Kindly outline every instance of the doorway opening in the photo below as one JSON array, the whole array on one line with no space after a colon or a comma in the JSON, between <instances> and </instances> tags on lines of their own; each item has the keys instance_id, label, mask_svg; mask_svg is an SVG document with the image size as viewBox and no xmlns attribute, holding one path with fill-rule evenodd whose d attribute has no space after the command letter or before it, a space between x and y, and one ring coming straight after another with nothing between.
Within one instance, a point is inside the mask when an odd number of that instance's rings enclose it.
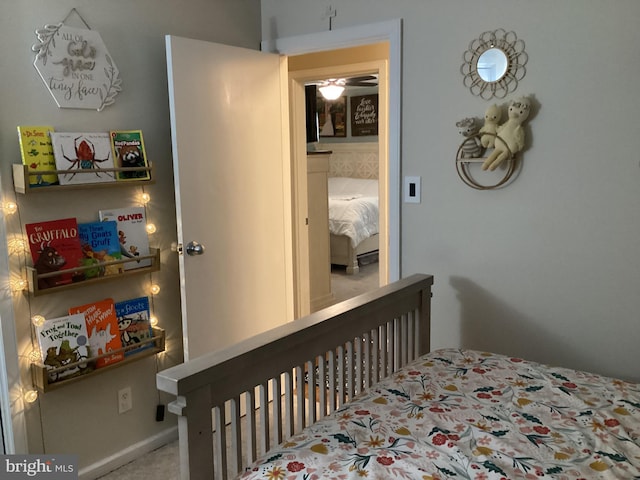
<instances>
[{"instance_id":1,"label":"doorway opening","mask_svg":"<svg viewBox=\"0 0 640 480\"><path fill-rule=\"evenodd\" d=\"M389 42L381 42L370 45L289 57L290 105L293 166L294 182L298 184L295 209L300 216L300 221L294 223L301 227L297 237L301 261L297 265L298 285L303 288L308 277L312 279L308 289L299 288L299 315L322 308L385 284L389 282L388 225L389 200L388 77ZM313 258L315 254L308 242L317 243L311 238L305 240L307 218L306 213L313 209L315 202L328 202L329 217L327 235L330 239L330 260L320 273ZM304 167L311 154L319 152L329 153L328 198L306 198L306 181L313 181ZM346 84L342 96L328 102L317 92L316 125L317 138L308 142L309 106L309 86L322 84L331 77ZM374 115L375 127L360 124L355 120L358 108ZM323 285L322 274L330 284L330 293L315 288ZM305 252L309 259L309 266L305 262ZM307 311L306 297L310 298Z\"/></svg>"}]
</instances>

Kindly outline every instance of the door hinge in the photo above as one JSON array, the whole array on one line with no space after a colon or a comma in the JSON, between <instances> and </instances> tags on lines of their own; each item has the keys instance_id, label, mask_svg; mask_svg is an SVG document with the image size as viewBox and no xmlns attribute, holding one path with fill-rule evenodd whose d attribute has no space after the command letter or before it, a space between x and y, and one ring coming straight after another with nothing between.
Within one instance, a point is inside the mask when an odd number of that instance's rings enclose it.
<instances>
[{"instance_id":1,"label":"door hinge","mask_svg":"<svg viewBox=\"0 0 640 480\"><path fill-rule=\"evenodd\" d=\"M174 243L172 246L172 250L177 252L179 256L180 255L183 255L183 245L180 243Z\"/></svg>"}]
</instances>

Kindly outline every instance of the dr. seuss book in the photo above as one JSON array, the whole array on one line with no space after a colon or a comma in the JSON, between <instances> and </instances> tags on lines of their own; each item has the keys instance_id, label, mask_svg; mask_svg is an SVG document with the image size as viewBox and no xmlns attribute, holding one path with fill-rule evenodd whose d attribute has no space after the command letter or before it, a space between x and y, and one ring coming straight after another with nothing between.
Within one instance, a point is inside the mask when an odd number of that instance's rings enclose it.
<instances>
[{"instance_id":1,"label":"dr. seuss book","mask_svg":"<svg viewBox=\"0 0 640 480\"><path fill-rule=\"evenodd\" d=\"M140 344L143 341L153 338L153 333L150 322L150 316L149 301L148 297L140 297L115 303L116 314L120 331L120 337L123 347L131 346ZM133 348L125 352L126 355L145 348L149 348L153 346L153 341L142 345L138 348Z\"/></svg>"},{"instance_id":2,"label":"dr. seuss book","mask_svg":"<svg viewBox=\"0 0 640 480\"><path fill-rule=\"evenodd\" d=\"M47 320L41 325L36 327L36 335L38 339L42 360L48 370L72 364L89 358L87 327L84 314L80 313ZM92 369L89 361L60 371L47 374L51 382L86 373Z\"/></svg>"},{"instance_id":3,"label":"dr. seuss book","mask_svg":"<svg viewBox=\"0 0 640 480\"><path fill-rule=\"evenodd\" d=\"M149 248L148 235L146 229L146 216L144 207L139 207L133 206L118 209L104 210L99 210L99 217L101 221L116 221L117 225L120 248L123 257L134 259L141 256L148 256L150 251ZM132 261L124 263L125 270L129 270L149 266L151 265L151 259L144 259L146 260Z\"/></svg>"},{"instance_id":4,"label":"dr. seuss book","mask_svg":"<svg viewBox=\"0 0 640 480\"><path fill-rule=\"evenodd\" d=\"M115 168L111 146L110 135L106 132L102 133L80 132L50 132L57 169L65 172L58 175L60 185L111 182L115 181L114 170L108 171L103 170Z\"/></svg>"},{"instance_id":5,"label":"dr. seuss book","mask_svg":"<svg viewBox=\"0 0 640 480\"><path fill-rule=\"evenodd\" d=\"M22 163L27 166L29 172L36 171L56 171L56 166L51 139L49 135L54 129L50 126L17 126ZM58 178L56 174L39 173L34 175L29 175L28 184L33 187L58 184Z\"/></svg>"},{"instance_id":6,"label":"dr. seuss book","mask_svg":"<svg viewBox=\"0 0 640 480\"><path fill-rule=\"evenodd\" d=\"M72 307L69 310L69 314L83 313L88 334L91 357L99 356L122 348L114 302L111 298L80 306ZM97 369L98 368L120 361L124 358L124 352L120 351L97 359L95 364Z\"/></svg>"},{"instance_id":7,"label":"dr. seuss book","mask_svg":"<svg viewBox=\"0 0 640 480\"><path fill-rule=\"evenodd\" d=\"M145 149L142 132L141 130L130 130L126 131L110 131L113 153L118 168L148 167L149 166ZM117 181L148 180L151 178L149 170L139 170L135 171L123 171L117 172Z\"/></svg>"},{"instance_id":8,"label":"dr. seuss book","mask_svg":"<svg viewBox=\"0 0 640 480\"><path fill-rule=\"evenodd\" d=\"M88 268L84 271L86 278L91 278L122 273L125 270L123 264L106 264L104 263L120 260L122 257L118 236L117 225L115 221L98 222L82 223L78 225L78 231L80 239L82 254L81 265L94 267Z\"/></svg>"},{"instance_id":9,"label":"dr. seuss book","mask_svg":"<svg viewBox=\"0 0 640 480\"><path fill-rule=\"evenodd\" d=\"M85 276L82 271L61 273L42 278L42 275L79 267L81 263L82 254L77 223L75 217L55 220L25 224L25 228L34 267L38 274L38 288L42 289L84 280Z\"/></svg>"}]
</instances>

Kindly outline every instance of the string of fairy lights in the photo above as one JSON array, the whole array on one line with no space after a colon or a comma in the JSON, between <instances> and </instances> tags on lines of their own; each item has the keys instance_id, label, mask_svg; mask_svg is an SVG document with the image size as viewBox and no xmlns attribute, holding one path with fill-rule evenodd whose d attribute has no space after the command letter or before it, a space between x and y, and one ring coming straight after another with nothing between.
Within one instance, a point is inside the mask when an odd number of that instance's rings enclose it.
<instances>
[{"instance_id":1,"label":"string of fairy lights","mask_svg":"<svg viewBox=\"0 0 640 480\"><path fill-rule=\"evenodd\" d=\"M29 290L29 282L27 278L26 260L29 249L28 243L21 228L20 233L7 236L7 248L10 256L18 255L20 266L18 270L10 272L9 288L13 295L21 294ZM157 327L158 319L154 313L154 297L160 293L160 285L154 281L153 272L150 271L146 290L149 295L150 316L149 320L152 327ZM31 343L32 349L26 356L30 364L42 364L42 357L38 343L34 336L34 327L31 332ZM0 206L5 217L18 215L18 224L23 225L17 201L7 200L2 202ZM22 387L22 398L27 404L34 403L38 398L38 390L32 385ZM33 312L29 301L29 312L31 324L36 327L43 325L47 320L43 314ZM148 207L152 197L146 192L143 185L138 200L145 209L146 218L148 219ZM154 223L147 221L146 228L147 235L154 235L158 230Z\"/></svg>"}]
</instances>

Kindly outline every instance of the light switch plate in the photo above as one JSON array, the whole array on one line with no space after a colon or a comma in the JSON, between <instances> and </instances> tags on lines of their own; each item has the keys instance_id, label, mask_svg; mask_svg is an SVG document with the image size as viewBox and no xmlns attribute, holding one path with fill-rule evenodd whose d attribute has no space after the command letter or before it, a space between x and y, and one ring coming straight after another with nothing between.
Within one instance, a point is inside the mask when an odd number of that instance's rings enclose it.
<instances>
[{"instance_id":1,"label":"light switch plate","mask_svg":"<svg viewBox=\"0 0 640 480\"><path fill-rule=\"evenodd\" d=\"M404 199L405 203L421 203L421 176L404 176Z\"/></svg>"}]
</instances>

